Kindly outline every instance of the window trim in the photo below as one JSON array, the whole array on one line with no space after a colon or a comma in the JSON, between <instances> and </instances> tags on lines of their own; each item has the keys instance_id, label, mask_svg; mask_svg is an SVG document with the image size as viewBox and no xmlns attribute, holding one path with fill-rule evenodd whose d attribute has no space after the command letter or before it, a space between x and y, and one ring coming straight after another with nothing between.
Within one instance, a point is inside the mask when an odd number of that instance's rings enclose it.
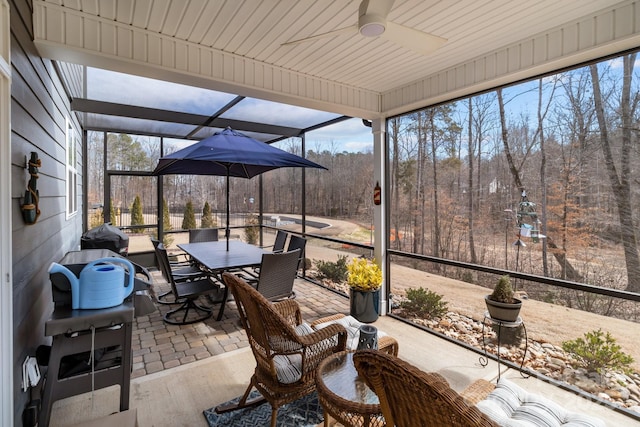
<instances>
[{"instance_id":1,"label":"window trim","mask_svg":"<svg viewBox=\"0 0 640 427\"><path fill-rule=\"evenodd\" d=\"M65 193L66 219L69 219L78 214L78 186L77 149L79 141L78 133L74 128L72 123L68 117L66 117L65 138L65 163L66 167L65 182Z\"/></svg>"},{"instance_id":2,"label":"window trim","mask_svg":"<svg viewBox=\"0 0 640 427\"><path fill-rule=\"evenodd\" d=\"M0 169L0 211L4 213L0 218L0 233L10 238L0 239L0 425L14 425L13 369L14 371L13 319L12 236L11 215L6 213L12 212L11 184L11 115L10 111L11 101L11 71L10 48L10 9L6 0L0 0L0 161L2 165Z\"/></svg>"}]
</instances>

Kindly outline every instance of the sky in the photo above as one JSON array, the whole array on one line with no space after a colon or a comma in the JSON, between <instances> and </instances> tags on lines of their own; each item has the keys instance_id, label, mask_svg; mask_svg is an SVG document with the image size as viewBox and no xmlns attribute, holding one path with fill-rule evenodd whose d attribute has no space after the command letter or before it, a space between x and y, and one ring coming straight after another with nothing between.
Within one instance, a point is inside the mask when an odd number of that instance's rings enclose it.
<instances>
[{"instance_id":1,"label":"sky","mask_svg":"<svg viewBox=\"0 0 640 427\"><path fill-rule=\"evenodd\" d=\"M88 98L118 103L122 103L209 116L234 99L237 95L197 87L162 81L88 67ZM320 122L338 118L340 115L252 98L246 98L220 117L302 128L310 127ZM370 128L364 126L361 119L353 118L306 134L306 150L340 152L373 152L373 136ZM504 88L504 97L510 114L516 116L526 115L531 120L535 120L534 108L537 104L537 80ZM612 60L602 62L602 67L620 68L622 64L620 57ZM461 110L466 110L466 105L460 105Z\"/></svg>"},{"instance_id":2,"label":"sky","mask_svg":"<svg viewBox=\"0 0 640 427\"><path fill-rule=\"evenodd\" d=\"M201 115L210 116L234 99L236 95L197 87L173 83L93 68L87 68L88 92L86 97L103 101L155 108ZM246 98L220 117L234 119L300 128L304 128L339 117L341 115L251 98ZM361 119L357 118L338 123L306 134L307 149L318 151L327 150L341 152L373 151L373 136L370 128L364 126Z\"/></svg>"}]
</instances>

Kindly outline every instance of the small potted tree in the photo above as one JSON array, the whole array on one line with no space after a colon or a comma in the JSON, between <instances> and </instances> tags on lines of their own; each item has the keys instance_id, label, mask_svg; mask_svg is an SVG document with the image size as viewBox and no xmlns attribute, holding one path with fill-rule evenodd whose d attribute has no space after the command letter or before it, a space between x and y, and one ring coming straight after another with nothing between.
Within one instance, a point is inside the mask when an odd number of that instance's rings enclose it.
<instances>
[{"instance_id":1,"label":"small potted tree","mask_svg":"<svg viewBox=\"0 0 640 427\"><path fill-rule=\"evenodd\" d=\"M491 318L502 321L509 322L514 322L517 320L522 304L520 300L514 297L514 293L508 274L500 277L494 289L492 294L485 296L485 302Z\"/></svg>"}]
</instances>

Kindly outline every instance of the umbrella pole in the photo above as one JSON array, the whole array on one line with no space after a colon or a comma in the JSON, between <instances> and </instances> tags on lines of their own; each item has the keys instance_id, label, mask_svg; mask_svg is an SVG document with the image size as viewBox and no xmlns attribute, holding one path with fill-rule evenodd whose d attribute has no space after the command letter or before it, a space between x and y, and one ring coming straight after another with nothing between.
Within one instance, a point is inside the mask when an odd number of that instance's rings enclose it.
<instances>
[{"instance_id":1,"label":"umbrella pole","mask_svg":"<svg viewBox=\"0 0 640 427\"><path fill-rule=\"evenodd\" d=\"M226 250L229 251L229 245L230 229L229 225L230 219L229 214L230 216L230 201L229 194L230 196L229 185L230 166L227 166L226 187L226 228L225 232L226 242Z\"/></svg>"}]
</instances>

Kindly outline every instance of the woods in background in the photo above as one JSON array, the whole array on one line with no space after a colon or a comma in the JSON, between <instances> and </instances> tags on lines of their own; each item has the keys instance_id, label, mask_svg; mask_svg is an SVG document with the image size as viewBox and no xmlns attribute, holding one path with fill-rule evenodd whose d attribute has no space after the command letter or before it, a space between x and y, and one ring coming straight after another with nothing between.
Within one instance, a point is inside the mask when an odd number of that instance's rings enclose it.
<instances>
[{"instance_id":1,"label":"woods in background","mask_svg":"<svg viewBox=\"0 0 640 427\"><path fill-rule=\"evenodd\" d=\"M576 69L570 70L389 119L387 127L388 191L383 191L386 202L390 204L390 246L394 249L637 292L640 288L640 261L637 244L640 182L638 143L638 89L635 53ZM260 201L267 214L302 213L302 176L305 172L306 215L349 219L368 227L372 219L373 152L346 152L337 141L328 148L315 147L311 138L304 156L330 170L277 169L262 175L264 194L259 194L259 179L231 179L231 212L257 214ZM102 203L105 178L103 151L107 150L106 170L151 172L161 155L160 138L111 134L89 132L88 182L90 203ZM163 177L163 196L170 212L183 212L189 200L197 213L206 205L213 212L223 212L226 199L224 177L176 175ZM111 173L110 178L110 199L118 209L129 209L137 195L145 209L157 208L156 178L142 174ZM540 241L521 236L517 214L523 191L535 207ZM292 137L279 147L300 154L300 141ZM171 142L164 141L164 155L176 149ZM521 237L526 246L515 247L513 243ZM446 266L434 267L446 274Z\"/></svg>"}]
</instances>

